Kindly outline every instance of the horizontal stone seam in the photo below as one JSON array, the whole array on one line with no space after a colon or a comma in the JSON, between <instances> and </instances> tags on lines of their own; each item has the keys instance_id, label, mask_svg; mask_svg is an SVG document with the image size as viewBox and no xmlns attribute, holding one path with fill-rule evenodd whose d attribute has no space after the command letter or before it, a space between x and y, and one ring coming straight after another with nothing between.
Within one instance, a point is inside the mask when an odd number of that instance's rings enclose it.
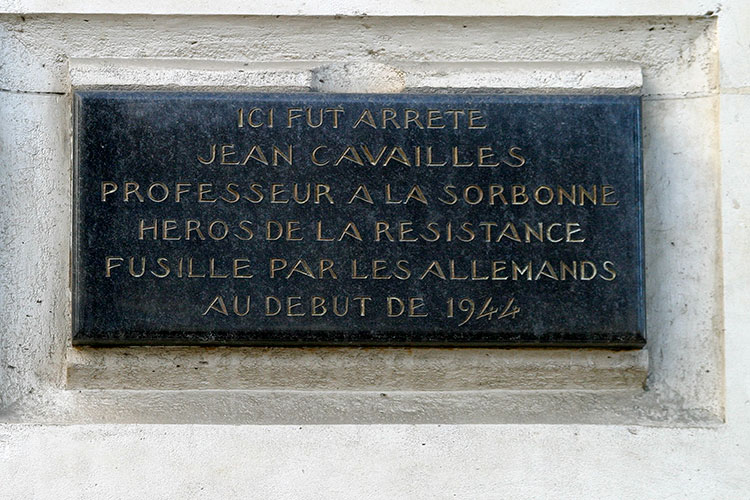
<instances>
[{"instance_id":1,"label":"horizontal stone seam","mask_svg":"<svg viewBox=\"0 0 750 500\"><path fill-rule=\"evenodd\" d=\"M38 91L18 90L14 89L0 88L0 92L16 94L40 95L51 96L63 96L68 94L65 92L42 91Z\"/></svg>"},{"instance_id":2,"label":"horizontal stone seam","mask_svg":"<svg viewBox=\"0 0 750 500\"><path fill-rule=\"evenodd\" d=\"M743 86L741 87L721 87L720 91L722 94L739 95L750 95L750 86Z\"/></svg>"},{"instance_id":3,"label":"horizontal stone seam","mask_svg":"<svg viewBox=\"0 0 750 500\"><path fill-rule=\"evenodd\" d=\"M715 97L719 96L719 91L712 91L710 92L702 92L679 94L643 94L642 96L644 100L652 101L667 100L673 100L696 99Z\"/></svg>"}]
</instances>

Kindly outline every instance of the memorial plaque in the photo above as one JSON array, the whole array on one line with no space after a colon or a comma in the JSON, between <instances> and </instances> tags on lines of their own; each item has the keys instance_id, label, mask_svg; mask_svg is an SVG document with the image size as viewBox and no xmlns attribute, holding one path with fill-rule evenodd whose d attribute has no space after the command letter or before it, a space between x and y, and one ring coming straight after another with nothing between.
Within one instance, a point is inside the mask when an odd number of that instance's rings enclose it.
<instances>
[{"instance_id":1,"label":"memorial plaque","mask_svg":"<svg viewBox=\"0 0 750 500\"><path fill-rule=\"evenodd\" d=\"M592 346L630 348L644 345L642 182L639 96L525 96L468 94L388 95L189 93L88 91L75 93L74 343L93 345L181 344L230 345Z\"/></svg>"}]
</instances>

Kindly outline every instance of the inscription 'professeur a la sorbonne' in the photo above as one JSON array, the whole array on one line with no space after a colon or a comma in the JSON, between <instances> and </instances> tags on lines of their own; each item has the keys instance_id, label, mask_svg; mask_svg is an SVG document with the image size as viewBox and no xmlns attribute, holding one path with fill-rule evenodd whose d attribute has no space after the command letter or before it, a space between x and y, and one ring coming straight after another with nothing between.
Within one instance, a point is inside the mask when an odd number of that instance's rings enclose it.
<instances>
[{"instance_id":1,"label":"inscription 'professeur a la sorbonne'","mask_svg":"<svg viewBox=\"0 0 750 500\"><path fill-rule=\"evenodd\" d=\"M172 158L143 178L118 168L88 184L100 206L110 207L121 226L120 244L100 251L93 278L137 290L140 282L152 290L161 283L201 283L201 300L193 296L179 308L182 316L227 321L231 318L264 318L266 327L284 318L328 325L337 318L356 318L360 321L446 321L447 328L467 327L503 331L534 316L536 304L521 287L539 288L533 283L590 283L598 289L618 284L624 269L617 256L601 250L602 240L617 241L619 233L592 221L591 213L619 211L632 186L621 187L608 176L588 176L566 166L566 174L545 182L545 153L518 130L495 122L502 118L486 106L379 106L366 101L335 105L291 105L260 99L256 105L251 100L208 112L222 128L180 147L175 169L168 166ZM585 146L569 153L568 161L584 164L588 153ZM169 148L160 148L164 157L173 157ZM405 323L404 328L420 327L420 323ZM354 322L340 328L358 328Z\"/></svg>"}]
</instances>

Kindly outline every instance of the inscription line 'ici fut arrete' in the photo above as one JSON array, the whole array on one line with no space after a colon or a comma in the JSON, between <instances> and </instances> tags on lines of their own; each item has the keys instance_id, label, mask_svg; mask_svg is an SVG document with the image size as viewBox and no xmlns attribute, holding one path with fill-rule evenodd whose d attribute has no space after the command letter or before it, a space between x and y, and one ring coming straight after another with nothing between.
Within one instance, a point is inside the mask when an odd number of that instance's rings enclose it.
<instances>
[{"instance_id":1,"label":"inscription line 'ici fut arrete'","mask_svg":"<svg viewBox=\"0 0 750 500\"><path fill-rule=\"evenodd\" d=\"M234 107L234 129L252 136L191 143L193 169L175 174L167 170L146 180L125 176L98 179L98 197L100 204L144 208L130 225L129 237L141 245L169 242L229 243L232 249L191 255L187 245L175 253L145 252L141 255L106 251L100 276L107 280L204 281L215 283L261 279L265 283L292 283L291 294L275 293L273 287L259 297L237 292L242 286L206 295L192 312L202 317L244 317L254 312L264 318L313 318L346 317L425 318L433 315L456 320L456 328L479 320L514 319L523 310L516 293L497 295L492 287L481 292L449 294L438 308L427 296L437 283L617 282L621 270L615 257L586 255L587 243L607 235L586 223L589 210L617 210L622 204L616 183L561 180L542 182L538 175L492 175L499 171L516 173L545 167L522 141L492 133L493 123L482 107L294 106L260 105ZM384 296L334 287L329 295L299 293L312 283L426 283L424 292L399 294L394 284ZM332 256L331 245L362 246L369 251L346 257L348 250ZM454 143L441 136L418 137L423 131L448 132ZM547 256L539 248L581 249ZM359 135L316 134L320 131L368 131ZM169 216L168 206L180 207L181 217ZM405 178L388 174L409 170L418 173ZM400 251L412 244L422 249L418 254ZM277 256L268 248L283 243ZM526 218L513 211L528 209ZM351 181L337 182L339 174ZM420 174L431 176L421 183Z\"/></svg>"}]
</instances>

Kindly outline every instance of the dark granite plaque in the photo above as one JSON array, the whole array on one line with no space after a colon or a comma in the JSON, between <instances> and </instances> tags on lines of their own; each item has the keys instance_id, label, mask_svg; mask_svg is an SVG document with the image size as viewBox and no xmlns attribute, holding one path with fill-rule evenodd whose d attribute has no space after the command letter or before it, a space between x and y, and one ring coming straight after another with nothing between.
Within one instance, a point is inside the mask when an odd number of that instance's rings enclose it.
<instances>
[{"instance_id":1,"label":"dark granite plaque","mask_svg":"<svg viewBox=\"0 0 750 500\"><path fill-rule=\"evenodd\" d=\"M639 96L590 96L265 94L78 92L75 96L75 193L74 344L343 345L569 346L636 347L644 345L643 250Z\"/></svg>"}]
</instances>

